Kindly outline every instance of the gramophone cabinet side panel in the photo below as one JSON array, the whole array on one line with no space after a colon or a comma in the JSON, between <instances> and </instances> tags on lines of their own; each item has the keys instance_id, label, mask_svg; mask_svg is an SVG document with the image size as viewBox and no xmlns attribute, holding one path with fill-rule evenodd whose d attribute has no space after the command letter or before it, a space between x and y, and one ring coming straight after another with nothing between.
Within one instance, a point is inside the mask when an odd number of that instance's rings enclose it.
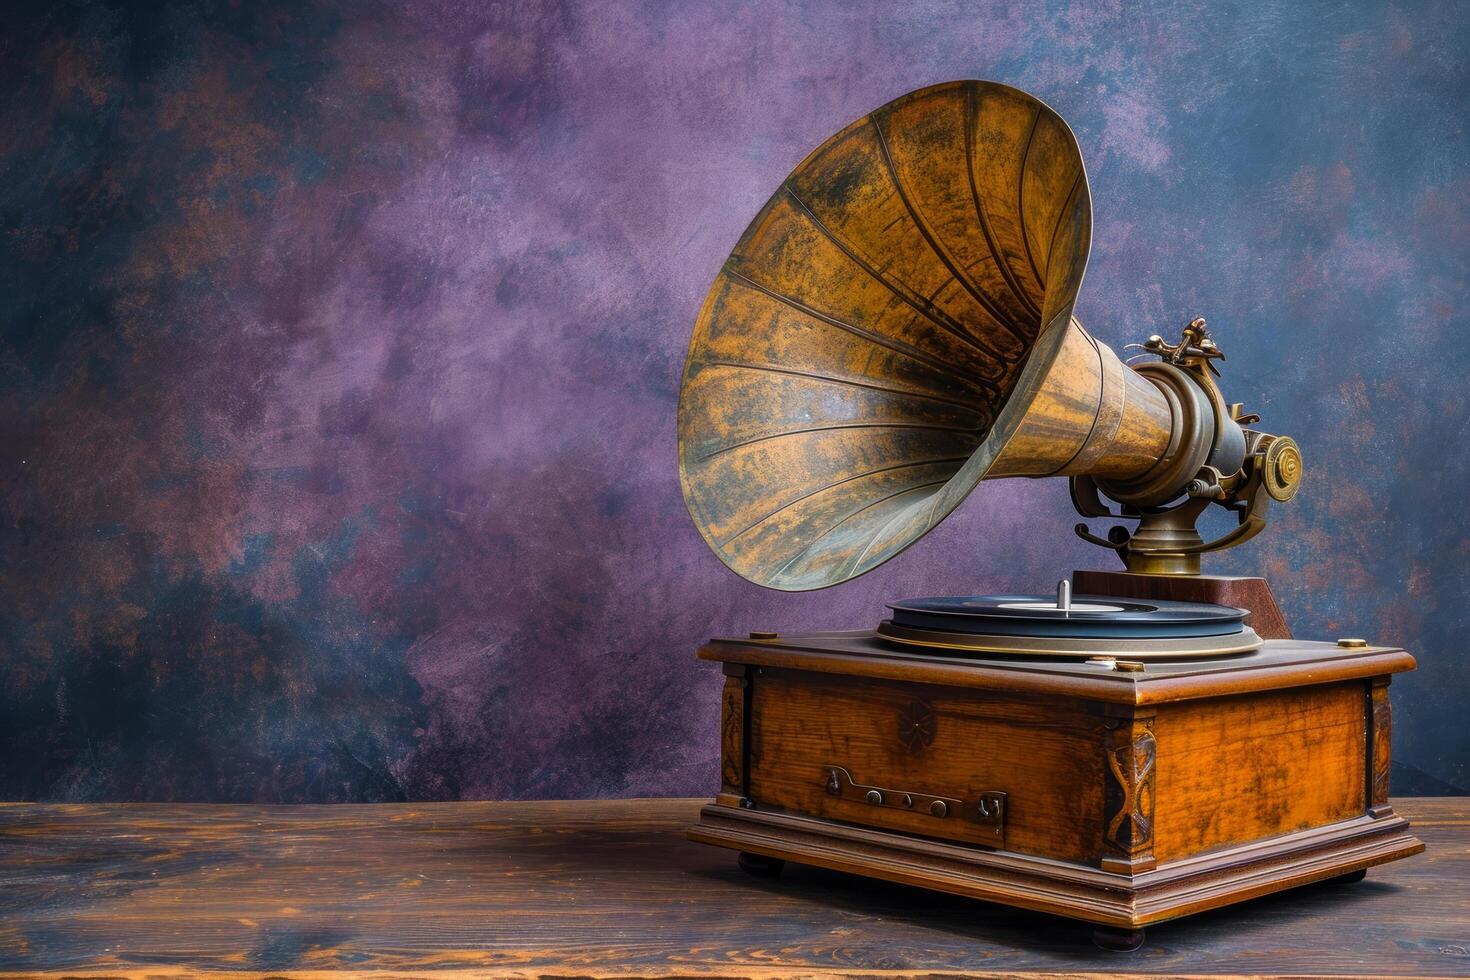
<instances>
[{"instance_id":1,"label":"gramophone cabinet side panel","mask_svg":"<svg viewBox=\"0 0 1470 980\"><path fill-rule=\"evenodd\" d=\"M749 793L756 806L906 833L993 847L998 844L992 830L953 814L939 819L927 813L870 805L855 797L834 798L824 787L829 766L844 767L855 783L896 791L949 797L972 803L987 791L1007 793L1004 850L1084 863L1095 860L1102 831L1103 760L1097 746L1102 719L1078 701L1017 694L996 695L967 689L765 668L751 675ZM913 733L915 719L930 735Z\"/></svg>"},{"instance_id":2,"label":"gramophone cabinet side panel","mask_svg":"<svg viewBox=\"0 0 1470 980\"><path fill-rule=\"evenodd\" d=\"M1157 748L1153 852L1159 864L1222 847L1262 839L1359 816L1366 811L1366 702L1364 681L1346 682L1160 705L1154 725Z\"/></svg>"}]
</instances>

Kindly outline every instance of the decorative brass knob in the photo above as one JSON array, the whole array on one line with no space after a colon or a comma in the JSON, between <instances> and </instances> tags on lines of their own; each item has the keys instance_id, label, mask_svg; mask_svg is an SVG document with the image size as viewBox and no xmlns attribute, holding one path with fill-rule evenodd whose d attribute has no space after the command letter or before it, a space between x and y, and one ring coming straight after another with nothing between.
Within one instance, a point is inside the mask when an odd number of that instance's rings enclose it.
<instances>
[{"instance_id":1,"label":"decorative brass knob","mask_svg":"<svg viewBox=\"0 0 1470 980\"><path fill-rule=\"evenodd\" d=\"M948 806L943 800L934 800L930 805L929 810L930 814L936 817L946 817L948 814Z\"/></svg>"},{"instance_id":2,"label":"decorative brass knob","mask_svg":"<svg viewBox=\"0 0 1470 980\"><path fill-rule=\"evenodd\" d=\"M1299 489L1303 474L1304 464L1299 445L1291 437L1276 436L1271 439L1266 448L1263 462L1262 483L1270 497L1280 503L1293 499Z\"/></svg>"},{"instance_id":3,"label":"decorative brass knob","mask_svg":"<svg viewBox=\"0 0 1470 980\"><path fill-rule=\"evenodd\" d=\"M869 790L865 796L865 801L870 804L875 805L881 805L884 801L883 794L877 790Z\"/></svg>"}]
</instances>

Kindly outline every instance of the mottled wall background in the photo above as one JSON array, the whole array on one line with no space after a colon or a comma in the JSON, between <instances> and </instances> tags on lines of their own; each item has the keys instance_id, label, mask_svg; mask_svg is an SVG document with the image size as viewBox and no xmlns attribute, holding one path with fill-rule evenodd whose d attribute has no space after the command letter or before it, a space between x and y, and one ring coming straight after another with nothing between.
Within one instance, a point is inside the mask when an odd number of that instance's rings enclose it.
<instances>
[{"instance_id":1,"label":"mottled wall background","mask_svg":"<svg viewBox=\"0 0 1470 980\"><path fill-rule=\"evenodd\" d=\"M741 582L707 552L683 511L674 465L675 400L687 334L706 287L749 219L796 161L843 124L909 89L958 76L1004 80L1042 96L1074 125L1090 168L1098 230L1078 315L1114 348L1205 313L1229 355L1230 390L1306 447L1311 485L1261 540L1214 563L1215 571L1267 573L1300 635L1363 635L1410 646L1421 668L1396 682L1396 792L1463 791L1470 783L1467 562L1470 558L1466 306L1470 251L1470 6L1445 3L971 3L350 3L41 4L9 15L0 48L0 317L0 798L305 801L706 793L714 789L718 676L691 657L709 633L873 623L885 599L934 592L1044 589L1072 567L1109 563L1073 538L1064 482L987 485L927 541L867 578L825 594L779 596Z\"/></svg>"}]
</instances>

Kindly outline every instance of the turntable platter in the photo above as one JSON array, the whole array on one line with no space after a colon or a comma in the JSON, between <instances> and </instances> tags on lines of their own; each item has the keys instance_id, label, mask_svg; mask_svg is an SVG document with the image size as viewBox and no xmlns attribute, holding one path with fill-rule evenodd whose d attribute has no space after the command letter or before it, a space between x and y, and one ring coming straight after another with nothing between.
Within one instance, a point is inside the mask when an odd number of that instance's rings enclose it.
<instances>
[{"instance_id":1,"label":"turntable platter","mask_svg":"<svg viewBox=\"0 0 1470 980\"><path fill-rule=\"evenodd\" d=\"M1026 595L993 595L919 598L889 604L894 615L879 626L878 634L893 642L936 649L1035 656L1118 657L1133 659L1186 659L1244 653L1260 648L1261 638L1244 623L1248 610L1219 605L1095 596L1072 597L1064 582L1057 597Z\"/></svg>"}]
</instances>

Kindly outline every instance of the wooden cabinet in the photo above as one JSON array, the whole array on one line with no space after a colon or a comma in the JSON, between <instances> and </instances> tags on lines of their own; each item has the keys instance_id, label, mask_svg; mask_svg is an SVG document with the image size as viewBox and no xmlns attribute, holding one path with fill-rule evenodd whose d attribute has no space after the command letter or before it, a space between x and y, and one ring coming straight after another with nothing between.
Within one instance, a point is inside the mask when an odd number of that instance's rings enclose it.
<instances>
[{"instance_id":1,"label":"wooden cabinet","mask_svg":"<svg viewBox=\"0 0 1470 980\"><path fill-rule=\"evenodd\" d=\"M1413 668L1413 658L1399 649L1273 639L1256 653L1207 660L1158 662L1132 673L1075 661L964 658L898 649L865 631L712 641L700 655L725 664L722 792L689 836L771 859L790 859L1048 911L1128 929L1304 883L1351 873L1423 850L1387 801L1390 674Z\"/></svg>"}]
</instances>

